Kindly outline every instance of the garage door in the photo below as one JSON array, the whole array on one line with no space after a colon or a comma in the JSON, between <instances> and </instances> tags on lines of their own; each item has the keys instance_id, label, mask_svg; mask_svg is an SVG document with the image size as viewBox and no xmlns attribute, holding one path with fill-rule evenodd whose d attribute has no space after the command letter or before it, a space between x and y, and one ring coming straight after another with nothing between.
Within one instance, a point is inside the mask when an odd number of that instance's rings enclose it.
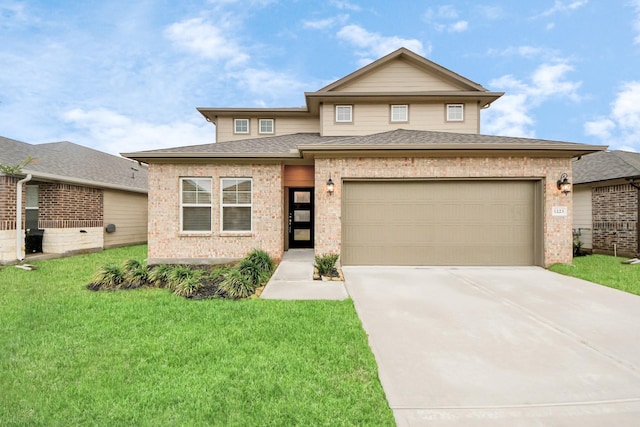
<instances>
[{"instance_id":1,"label":"garage door","mask_svg":"<svg viewBox=\"0 0 640 427\"><path fill-rule=\"evenodd\" d=\"M540 232L539 184L533 181L346 181L343 188L342 237L342 264L347 265L536 265L541 239Z\"/></svg>"}]
</instances>

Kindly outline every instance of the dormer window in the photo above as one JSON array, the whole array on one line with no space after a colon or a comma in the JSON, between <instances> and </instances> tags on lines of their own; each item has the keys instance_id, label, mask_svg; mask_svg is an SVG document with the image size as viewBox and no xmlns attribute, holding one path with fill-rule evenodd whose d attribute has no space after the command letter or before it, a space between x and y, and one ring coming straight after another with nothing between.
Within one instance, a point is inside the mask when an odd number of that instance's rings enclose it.
<instances>
[{"instance_id":1,"label":"dormer window","mask_svg":"<svg viewBox=\"0 0 640 427\"><path fill-rule=\"evenodd\" d=\"M464 104L446 104L446 120L449 122L464 121Z\"/></svg>"},{"instance_id":2,"label":"dormer window","mask_svg":"<svg viewBox=\"0 0 640 427\"><path fill-rule=\"evenodd\" d=\"M249 119L234 119L234 133L239 134L249 134Z\"/></svg>"},{"instance_id":3,"label":"dormer window","mask_svg":"<svg viewBox=\"0 0 640 427\"><path fill-rule=\"evenodd\" d=\"M391 105L391 122L408 122L408 105Z\"/></svg>"},{"instance_id":4,"label":"dormer window","mask_svg":"<svg viewBox=\"0 0 640 427\"><path fill-rule=\"evenodd\" d=\"M353 121L352 111L354 106L350 105L336 105L335 109L336 117L336 122L341 123L349 123Z\"/></svg>"},{"instance_id":5,"label":"dormer window","mask_svg":"<svg viewBox=\"0 0 640 427\"><path fill-rule=\"evenodd\" d=\"M259 119L259 133L262 134L274 134L274 119Z\"/></svg>"}]
</instances>

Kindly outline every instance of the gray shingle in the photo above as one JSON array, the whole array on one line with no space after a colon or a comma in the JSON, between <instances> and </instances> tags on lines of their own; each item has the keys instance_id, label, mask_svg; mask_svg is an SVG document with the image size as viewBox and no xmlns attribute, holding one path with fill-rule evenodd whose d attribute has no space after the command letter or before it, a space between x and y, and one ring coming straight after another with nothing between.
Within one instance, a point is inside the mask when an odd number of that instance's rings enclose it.
<instances>
[{"instance_id":1,"label":"gray shingle","mask_svg":"<svg viewBox=\"0 0 640 427\"><path fill-rule=\"evenodd\" d=\"M0 136L0 163L8 165L18 164L30 156L35 159L22 169L23 171L33 173L36 177L40 174L49 174L67 178L71 183L76 180L89 181L108 186L127 187L133 190L147 190L148 184L147 167L135 164L131 160L116 156L66 141L42 144L30 144L6 138ZM131 166L137 167L138 171L132 171Z\"/></svg>"},{"instance_id":2,"label":"gray shingle","mask_svg":"<svg viewBox=\"0 0 640 427\"><path fill-rule=\"evenodd\" d=\"M640 153L621 151L616 150L612 151L603 151L590 154L584 156L580 159L573 162L573 179L575 184L579 184L640 176Z\"/></svg>"}]
</instances>

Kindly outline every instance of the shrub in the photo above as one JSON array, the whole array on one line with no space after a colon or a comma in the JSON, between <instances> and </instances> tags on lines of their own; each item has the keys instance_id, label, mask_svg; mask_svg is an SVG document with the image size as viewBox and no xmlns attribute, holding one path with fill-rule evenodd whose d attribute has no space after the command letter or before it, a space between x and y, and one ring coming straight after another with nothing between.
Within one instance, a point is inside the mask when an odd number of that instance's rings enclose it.
<instances>
[{"instance_id":1,"label":"shrub","mask_svg":"<svg viewBox=\"0 0 640 427\"><path fill-rule=\"evenodd\" d=\"M175 286L174 290L174 294L185 297L189 297L195 294L203 285L200 279L201 275L197 274L193 275L182 280Z\"/></svg>"},{"instance_id":2,"label":"shrub","mask_svg":"<svg viewBox=\"0 0 640 427\"><path fill-rule=\"evenodd\" d=\"M186 266L174 266L168 274L166 285L170 290L174 291L181 281L193 276L194 272L190 267Z\"/></svg>"},{"instance_id":3,"label":"shrub","mask_svg":"<svg viewBox=\"0 0 640 427\"><path fill-rule=\"evenodd\" d=\"M148 284L149 280L149 269L145 264L134 259L129 259L124 262L124 272L125 280L121 287L135 288L143 286Z\"/></svg>"},{"instance_id":4,"label":"shrub","mask_svg":"<svg viewBox=\"0 0 640 427\"><path fill-rule=\"evenodd\" d=\"M275 265L272 259L269 254L265 251L260 249L255 249L245 257L243 261L249 262L254 265L259 269L265 272L270 275L274 271Z\"/></svg>"},{"instance_id":5,"label":"shrub","mask_svg":"<svg viewBox=\"0 0 640 427\"><path fill-rule=\"evenodd\" d=\"M339 257L339 254L322 254L324 255L315 256L315 266L318 270L321 275L327 275L331 273L335 269L335 265Z\"/></svg>"},{"instance_id":6,"label":"shrub","mask_svg":"<svg viewBox=\"0 0 640 427\"><path fill-rule=\"evenodd\" d=\"M239 270L242 275L246 277L249 282L256 288L262 284L267 281L270 276L270 271L266 271L259 265L252 262L246 258L236 265L235 269Z\"/></svg>"},{"instance_id":7,"label":"shrub","mask_svg":"<svg viewBox=\"0 0 640 427\"><path fill-rule=\"evenodd\" d=\"M257 286L250 276L245 275L241 269L237 267L229 270L225 275L224 279L219 286L222 291L230 298L236 299L247 298L253 294Z\"/></svg>"},{"instance_id":8,"label":"shrub","mask_svg":"<svg viewBox=\"0 0 640 427\"><path fill-rule=\"evenodd\" d=\"M161 264L154 267L149 273L148 280L153 284L158 287L163 287L168 286L169 276L174 267L174 266L167 264Z\"/></svg>"},{"instance_id":9,"label":"shrub","mask_svg":"<svg viewBox=\"0 0 640 427\"><path fill-rule=\"evenodd\" d=\"M109 263L100 267L94 276L93 282L87 287L92 290L107 289L116 289L124 283L125 279L125 273L121 267L113 263Z\"/></svg>"}]
</instances>

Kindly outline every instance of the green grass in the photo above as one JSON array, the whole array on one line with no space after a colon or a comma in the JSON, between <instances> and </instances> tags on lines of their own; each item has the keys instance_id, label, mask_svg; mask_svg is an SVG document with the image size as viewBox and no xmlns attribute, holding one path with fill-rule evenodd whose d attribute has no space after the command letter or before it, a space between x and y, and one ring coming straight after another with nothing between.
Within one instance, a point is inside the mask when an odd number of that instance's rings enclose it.
<instances>
[{"instance_id":1,"label":"green grass","mask_svg":"<svg viewBox=\"0 0 640 427\"><path fill-rule=\"evenodd\" d=\"M239 301L210 300L194 301L178 297L166 289L142 289L126 291L92 292L85 289L98 267L109 262L119 263L128 258L145 259L146 246L136 246L69 258L37 262L38 270L28 271L7 267L0 270L0 426L70 426L74 425L143 426L294 426L395 425L377 376L377 368L352 302L243 300Z\"/></svg>"},{"instance_id":2,"label":"green grass","mask_svg":"<svg viewBox=\"0 0 640 427\"><path fill-rule=\"evenodd\" d=\"M590 256L575 257L572 265L562 264L557 264L550 267L551 271L579 278L634 294L640 295L640 264L636 265L629 265L620 263L628 258L623 258L604 255L588 255Z\"/></svg>"}]
</instances>

